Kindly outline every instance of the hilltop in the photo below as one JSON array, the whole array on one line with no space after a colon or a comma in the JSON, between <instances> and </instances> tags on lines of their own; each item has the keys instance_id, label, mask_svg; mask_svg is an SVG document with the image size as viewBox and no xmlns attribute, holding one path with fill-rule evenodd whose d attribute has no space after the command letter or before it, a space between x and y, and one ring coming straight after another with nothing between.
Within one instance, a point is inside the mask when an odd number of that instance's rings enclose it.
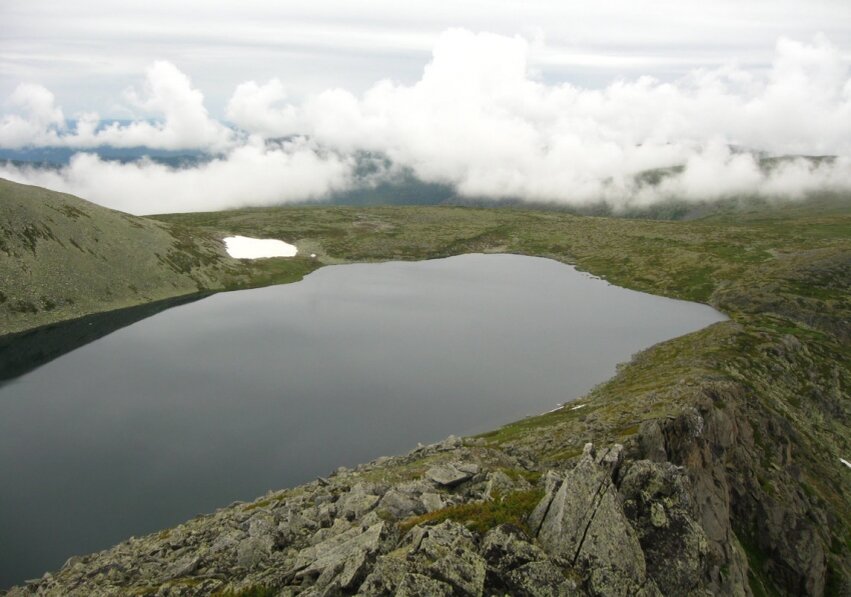
<instances>
[{"instance_id":1,"label":"hilltop","mask_svg":"<svg viewBox=\"0 0 851 597\"><path fill-rule=\"evenodd\" d=\"M291 280L319 264L441 257L470 252L507 252L543 256L573 264L624 287L709 303L732 319L646 350L584 398L553 413L520 421L475 438L455 439L348 470L301 487L273 492L249 504L235 504L160 533L133 539L98 554L73 558L60 570L12 594L289 595L491 594L837 594L851 593L851 471L840 459L851 460L851 325L851 206L846 197L819 202L724 210L705 218L682 222L582 217L559 212L455 207L314 207L257 209L137 218L109 212L110 222L144 232L154 244L140 250L198 256L185 273L155 257L139 275L162 294L123 293L123 304L193 292ZM43 279L30 301L44 297L57 305L63 289L40 257L76 250L64 228L90 229L86 216L53 215L81 200L15 185L22 193L51 195L42 212L27 210L33 227L46 215L53 219L30 236L17 234L5 254L25 257L29 269L13 270L7 258L1 267ZM228 259L217 240L228 234L280 238L318 256L314 262L270 260L263 266ZM83 281L92 266L110 260L113 273L133 258L127 253L80 251L80 260L68 260L68 275ZM122 306L98 296L74 309L40 309L14 328ZM112 289L135 282L116 273ZM0 194L4 210L19 205ZM9 278L4 270L2 291L9 297ZM185 275L184 285L167 285Z\"/></svg>"},{"instance_id":2,"label":"hilltop","mask_svg":"<svg viewBox=\"0 0 851 597\"><path fill-rule=\"evenodd\" d=\"M262 284L266 264L248 264L228 257L221 239L202 231L131 215L102 207L74 196L0 179L0 334L20 332L44 325L97 313L210 291L239 287L250 282ZM302 272L312 268L300 261L283 266L283 272L275 270L277 279L300 279Z\"/></svg>"}]
</instances>

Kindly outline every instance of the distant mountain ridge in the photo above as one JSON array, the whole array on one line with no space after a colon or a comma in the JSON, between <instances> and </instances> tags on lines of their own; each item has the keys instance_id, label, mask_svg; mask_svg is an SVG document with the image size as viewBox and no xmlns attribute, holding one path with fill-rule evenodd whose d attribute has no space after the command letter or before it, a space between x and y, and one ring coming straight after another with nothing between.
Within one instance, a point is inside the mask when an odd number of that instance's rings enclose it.
<instances>
[{"instance_id":1,"label":"distant mountain ridge","mask_svg":"<svg viewBox=\"0 0 851 597\"><path fill-rule=\"evenodd\" d=\"M386 156L379 153L361 151L354 154L355 164L351 186L333 191L321 198L287 201L286 205L344 205L361 206L384 205L459 205L479 207L514 207L557 210L580 215L599 215L641 219L662 219L671 220L690 219L728 210L733 205L766 203L763 197L741 196L710 200L661 199L648 205L630 206L616 209L604 200L576 204L548 201L533 201L519 197L494 199L486 196L468 196L460 194L450 182L432 182L419 179L411 168L397 166ZM55 147L33 147L14 149L0 148L0 164L5 162L16 167L58 169L68 165L76 153L91 153L106 161L133 163L143 159L175 169L198 167L215 159L222 159L224 155L195 150L165 150L142 147L121 148L101 146L89 148ZM835 156L816 156L796 155L770 156L764 152L731 146L732 153L751 154L766 173L791 160L802 159L814 165L835 160ZM653 188L684 171L683 164L646 170L635 174L634 179L638 188ZM267 147L274 148L292 139L267 139Z\"/></svg>"}]
</instances>

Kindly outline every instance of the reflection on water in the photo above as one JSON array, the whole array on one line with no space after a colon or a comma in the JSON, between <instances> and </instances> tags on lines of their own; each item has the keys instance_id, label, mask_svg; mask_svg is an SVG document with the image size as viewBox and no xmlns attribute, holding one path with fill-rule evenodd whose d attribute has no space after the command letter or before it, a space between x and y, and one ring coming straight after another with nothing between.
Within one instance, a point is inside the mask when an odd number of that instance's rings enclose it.
<instances>
[{"instance_id":1,"label":"reflection on water","mask_svg":"<svg viewBox=\"0 0 851 597\"><path fill-rule=\"evenodd\" d=\"M340 465L351 465L455 434L476 433L574 399L614 373L615 365L644 347L724 319L712 308L623 290L550 260L507 255L470 255L426 262L349 265L323 268L296 284L215 295L147 318L70 352L0 388L0 547L0 588L60 566L68 556L103 548L126 537L153 531L231 502L309 480Z\"/></svg>"},{"instance_id":2,"label":"reflection on water","mask_svg":"<svg viewBox=\"0 0 851 597\"><path fill-rule=\"evenodd\" d=\"M67 322L44 326L25 332L0 336L0 388L7 381L22 375L67 353L122 328L172 307L198 300L207 295L201 294L193 295L155 302L124 309L90 315Z\"/></svg>"}]
</instances>

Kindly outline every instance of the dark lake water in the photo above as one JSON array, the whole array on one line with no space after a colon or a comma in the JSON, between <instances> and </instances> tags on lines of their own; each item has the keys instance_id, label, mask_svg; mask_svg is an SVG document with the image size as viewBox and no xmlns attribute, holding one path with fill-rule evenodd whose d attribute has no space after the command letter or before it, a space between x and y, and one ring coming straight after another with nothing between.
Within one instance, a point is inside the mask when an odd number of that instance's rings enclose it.
<instances>
[{"instance_id":1,"label":"dark lake water","mask_svg":"<svg viewBox=\"0 0 851 597\"><path fill-rule=\"evenodd\" d=\"M220 294L158 313L87 344L0 386L0 588L60 566L68 556L101 549L126 538L173 525L199 513L327 474L335 468L405 451L449 436L482 432L527 415L537 414L578 397L613 374L616 365L640 349L725 319L710 307L624 290L551 260L508 255L469 255L425 262L346 265L322 268L297 284Z\"/></svg>"}]
</instances>

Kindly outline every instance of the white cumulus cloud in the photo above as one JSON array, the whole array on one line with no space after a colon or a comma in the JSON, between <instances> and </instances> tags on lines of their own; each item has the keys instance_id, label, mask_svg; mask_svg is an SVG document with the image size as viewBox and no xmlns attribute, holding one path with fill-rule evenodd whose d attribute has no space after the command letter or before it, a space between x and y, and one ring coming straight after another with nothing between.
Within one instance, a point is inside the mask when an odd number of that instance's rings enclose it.
<instances>
[{"instance_id":1,"label":"white cumulus cloud","mask_svg":"<svg viewBox=\"0 0 851 597\"><path fill-rule=\"evenodd\" d=\"M201 149L214 152L228 148L236 142L237 133L210 117L203 103L203 94L192 86L189 78L170 62L157 61L147 69L144 91L140 94L132 89L126 95L131 104L154 118L153 122L142 119L126 124L113 123L101 126L97 113L80 114L74 129L66 129L61 109L55 107L53 94L41 86L20 84L10 101L21 113L8 115L0 122L0 147L18 148L28 146L59 146L85 148L101 146L124 147L145 147L170 150L189 149Z\"/></svg>"},{"instance_id":2,"label":"white cumulus cloud","mask_svg":"<svg viewBox=\"0 0 851 597\"><path fill-rule=\"evenodd\" d=\"M56 142L57 131L63 129L65 121L62 110L55 105L55 97L49 90L40 85L25 83L21 83L15 89L6 103L19 112L5 115L0 121L0 147L11 147L15 148L30 145L49 145Z\"/></svg>"},{"instance_id":3,"label":"white cumulus cloud","mask_svg":"<svg viewBox=\"0 0 851 597\"><path fill-rule=\"evenodd\" d=\"M204 209L321 196L322 189L341 188L351 177L349 156L359 151L378 152L425 181L452 184L459 194L473 197L514 198L580 205L604 200L617 207L645 204L663 198L703 200L738 195L800 196L816 190L851 190L851 78L841 50L820 34L808 42L779 38L770 69L756 70L732 63L719 68L695 70L669 83L648 76L616 80L597 90L566 82L546 83L536 77L531 56L544 46L521 37L452 29L441 34L419 79L410 85L383 79L361 94L335 87L293 103L288 97L299 96L280 79L240 83L228 103L227 114L236 132L209 117L201 94L175 66L160 61L148 69L146 93L131 96L132 104L161 118L98 128L96 117L84 117L73 131L62 130L61 113L47 89L31 87L19 93L19 114L5 117L0 126L0 146L40 145L52 139L69 146L145 146L170 149L192 147L225 154L215 162L180 171L149 164L122 166L83 156L59 173L43 174L96 199L106 195L93 178L101 176L115 183L109 194L113 206L120 194L158 196L174 181L170 210ZM746 149L776 155L836 155L837 159L814 162L798 158L768 169ZM272 151L257 148L255 140L297 136L309 138L311 145ZM646 170L677 167L670 176L650 188L635 177ZM235 178L209 189L203 175L226 171ZM307 161L309 175L327 179L310 181L296 171L297 156ZM259 181L271 180L278 186L265 192ZM299 182L288 186L284 177L297 177ZM18 179L37 175L16 170ZM82 172L94 180L83 183Z\"/></svg>"},{"instance_id":4,"label":"white cumulus cloud","mask_svg":"<svg viewBox=\"0 0 851 597\"><path fill-rule=\"evenodd\" d=\"M530 75L530 44L524 39L456 29L443 33L420 80L410 86L381 81L359 97L343 89L330 89L296 105L281 103L285 93L279 84L240 86L239 103L251 104L251 91L268 99L273 88L275 101L255 102L249 123L232 114L236 124L269 136L285 130L300 130L324 145L342 150L366 149L385 153L396 163L410 167L424 180L454 184L461 194L578 203L600 200L627 202L641 198L633 177L644 170L685 164L685 170L660 190L691 199L776 191L778 175L767 175L749 154L730 155L728 145L781 154L851 154L851 81L840 51L821 35L810 44L779 39L772 68L766 73L755 73L733 65L714 70L694 72L674 83L664 83L649 77L617 81L598 91L565 84L546 85ZM833 169L848 166L841 160L815 169L796 165L800 177L818 177L811 184L795 184L796 189L843 183L846 177L832 174ZM263 129L261 122L281 124Z\"/></svg>"}]
</instances>

